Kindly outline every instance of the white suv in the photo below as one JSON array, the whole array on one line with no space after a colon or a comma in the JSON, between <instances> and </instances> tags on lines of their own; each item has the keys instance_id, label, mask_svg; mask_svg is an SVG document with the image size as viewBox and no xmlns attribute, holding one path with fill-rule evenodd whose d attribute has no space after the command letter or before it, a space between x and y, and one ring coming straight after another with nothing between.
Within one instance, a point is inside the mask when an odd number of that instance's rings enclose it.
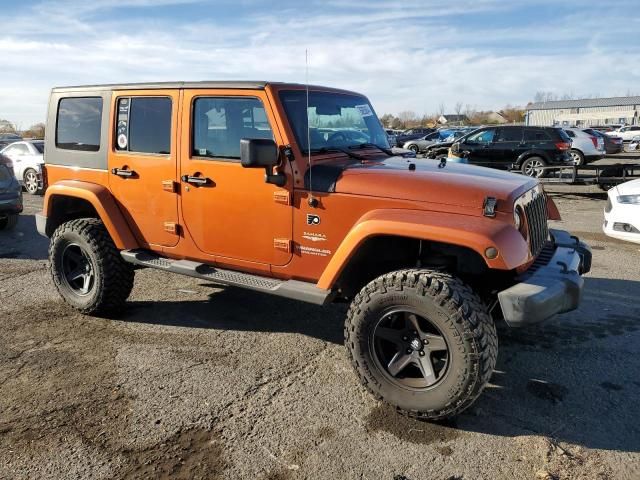
<instances>
[{"instance_id":1,"label":"white suv","mask_svg":"<svg viewBox=\"0 0 640 480\"><path fill-rule=\"evenodd\" d=\"M579 166L591 162L601 159L605 156L604 138L591 135L576 127L563 128L572 141L570 153L575 165Z\"/></svg>"}]
</instances>

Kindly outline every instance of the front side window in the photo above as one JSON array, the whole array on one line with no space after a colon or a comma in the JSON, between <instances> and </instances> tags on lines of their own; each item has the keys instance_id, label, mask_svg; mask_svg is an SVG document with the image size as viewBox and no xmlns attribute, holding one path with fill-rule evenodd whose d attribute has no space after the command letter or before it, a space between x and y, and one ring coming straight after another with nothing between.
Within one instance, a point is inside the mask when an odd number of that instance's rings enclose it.
<instances>
[{"instance_id":1,"label":"front side window","mask_svg":"<svg viewBox=\"0 0 640 480\"><path fill-rule=\"evenodd\" d=\"M76 97L72 98L63 98L59 101L56 128L56 147L63 149L95 152L100 149L103 101L102 97Z\"/></svg>"},{"instance_id":2,"label":"front side window","mask_svg":"<svg viewBox=\"0 0 640 480\"><path fill-rule=\"evenodd\" d=\"M117 106L116 137L116 150L121 151L154 154L170 154L171 143L172 100L166 97L127 97L118 99Z\"/></svg>"},{"instance_id":3,"label":"front side window","mask_svg":"<svg viewBox=\"0 0 640 480\"><path fill-rule=\"evenodd\" d=\"M319 152L338 148L357 147L364 144L373 144L385 148L389 148L388 138L384 130L367 99L358 95L313 91L309 92L307 108L307 96L304 90L280 91L280 98L299 146L303 152Z\"/></svg>"},{"instance_id":4,"label":"front side window","mask_svg":"<svg viewBox=\"0 0 640 480\"><path fill-rule=\"evenodd\" d=\"M477 132L473 134L468 137L465 143L474 144L483 144L490 143L493 141L495 134L495 129L488 129Z\"/></svg>"},{"instance_id":5,"label":"front side window","mask_svg":"<svg viewBox=\"0 0 640 480\"><path fill-rule=\"evenodd\" d=\"M240 159L240 142L241 138L256 139L273 139L273 133L269 124L264 106L258 98L226 97L200 97L195 100L193 108L192 156L228 159L233 160Z\"/></svg>"}]
</instances>

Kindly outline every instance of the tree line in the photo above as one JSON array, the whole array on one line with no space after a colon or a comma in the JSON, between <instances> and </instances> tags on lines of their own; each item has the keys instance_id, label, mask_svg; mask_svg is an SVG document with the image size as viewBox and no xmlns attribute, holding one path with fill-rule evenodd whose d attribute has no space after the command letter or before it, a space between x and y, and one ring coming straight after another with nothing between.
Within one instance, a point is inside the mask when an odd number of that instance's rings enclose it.
<instances>
[{"instance_id":1,"label":"tree line","mask_svg":"<svg viewBox=\"0 0 640 480\"><path fill-rule=\"evenodd\" d=\"M40 122L30 126L29 128L25 130L21 129L19 125L4 119L0 119L0 134L4 134L11 133L20 135L24 138L35 138L39 139L44 138L45 130L45 124Z\"/></svg>"},{"instance_id":2,"label":"tree line","mask_svg":"<svg viewBox=\"0 0 640 480\"><path fill-rule=\"evenodd\" d=\"M463 115L467 118L463 123L467 125L484 125L488 124L499 123L496 113L503 117L507 123L520 123L524 121L525 111L523 107L507 105L502 109L497 111L486 111L478 110L470 105L464 105L459 102L454 105L453 112L447 112L445 104L440 104L437 111L431 114L418 115L414 111L408 110L400 112L396 115L386 113L380 117L382 124L387 128L402 130L417 127L433 127L438 125L438 119L443 115L448 114Z\"/></svg>"}]
</instances>

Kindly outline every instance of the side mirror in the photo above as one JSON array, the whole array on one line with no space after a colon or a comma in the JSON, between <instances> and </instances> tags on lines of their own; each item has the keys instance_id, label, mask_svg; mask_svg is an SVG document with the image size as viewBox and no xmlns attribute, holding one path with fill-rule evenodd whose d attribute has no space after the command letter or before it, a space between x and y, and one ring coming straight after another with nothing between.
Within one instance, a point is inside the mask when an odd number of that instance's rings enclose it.
<instances>
[{"instance_id":1,"label":"side mirror","mask_svg":"<svg viewBox=\"0 0 640 480\"><path fill-rule=\"evenodd\" d=\"M279 186L284 186L286 183L286 176L281 173L273 173L273 167L279 163L279 154L276 144L272 139L252 139L244 138L240 140L240 153L241 165L246 168L265 168L265 182Z\"/></svg>"},{"instance_id":2,"label":"side mirror","mask_svg":"<svg viewBox=\"0 0 640 480\"><path fill-rule=\"evenodd\" d=\"M278 154L277 147L274 141L270 139L254 139L242 138L240 141L240 149L241 165L246 168L265 168L275 166L278 162Z\"/></svg>"}]
</instances>

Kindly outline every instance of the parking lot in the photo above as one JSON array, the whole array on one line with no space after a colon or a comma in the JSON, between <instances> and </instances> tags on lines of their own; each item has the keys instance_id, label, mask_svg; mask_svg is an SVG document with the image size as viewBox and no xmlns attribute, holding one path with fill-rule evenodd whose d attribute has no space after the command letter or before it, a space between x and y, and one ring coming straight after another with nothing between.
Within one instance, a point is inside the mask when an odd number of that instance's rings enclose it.
<instances>
[{"instance_id":1,"label":"parking lot","mask_svg":"<svg viewBox=\"0 0 640 480\"><path fill-rule=\"evenodd\" d=\"M500 352L492 384L477 403L452 423L432 424L405 419L377 402L360 386L342 346L343 306L326 309L150 270L138 270L128 311L119 319L105 319L82 316L65 305L52 287L47 266L47 239L37 236L33 214L41 208L42 197L26 196L26 209L15 232L0 232L0 317L3 323L0 347L0 478L159 478L354 479L436 479L537 478L640 479L640 429L638 425L640 314L640 246L612 240L600 233L605 194L593 187L549 187L564 219L558 224L589 243L595 252L593 268L586 278L586 297L578 310L558 317L539 328L511 330L501 327Z\"/></svg>"}]
</instances>

